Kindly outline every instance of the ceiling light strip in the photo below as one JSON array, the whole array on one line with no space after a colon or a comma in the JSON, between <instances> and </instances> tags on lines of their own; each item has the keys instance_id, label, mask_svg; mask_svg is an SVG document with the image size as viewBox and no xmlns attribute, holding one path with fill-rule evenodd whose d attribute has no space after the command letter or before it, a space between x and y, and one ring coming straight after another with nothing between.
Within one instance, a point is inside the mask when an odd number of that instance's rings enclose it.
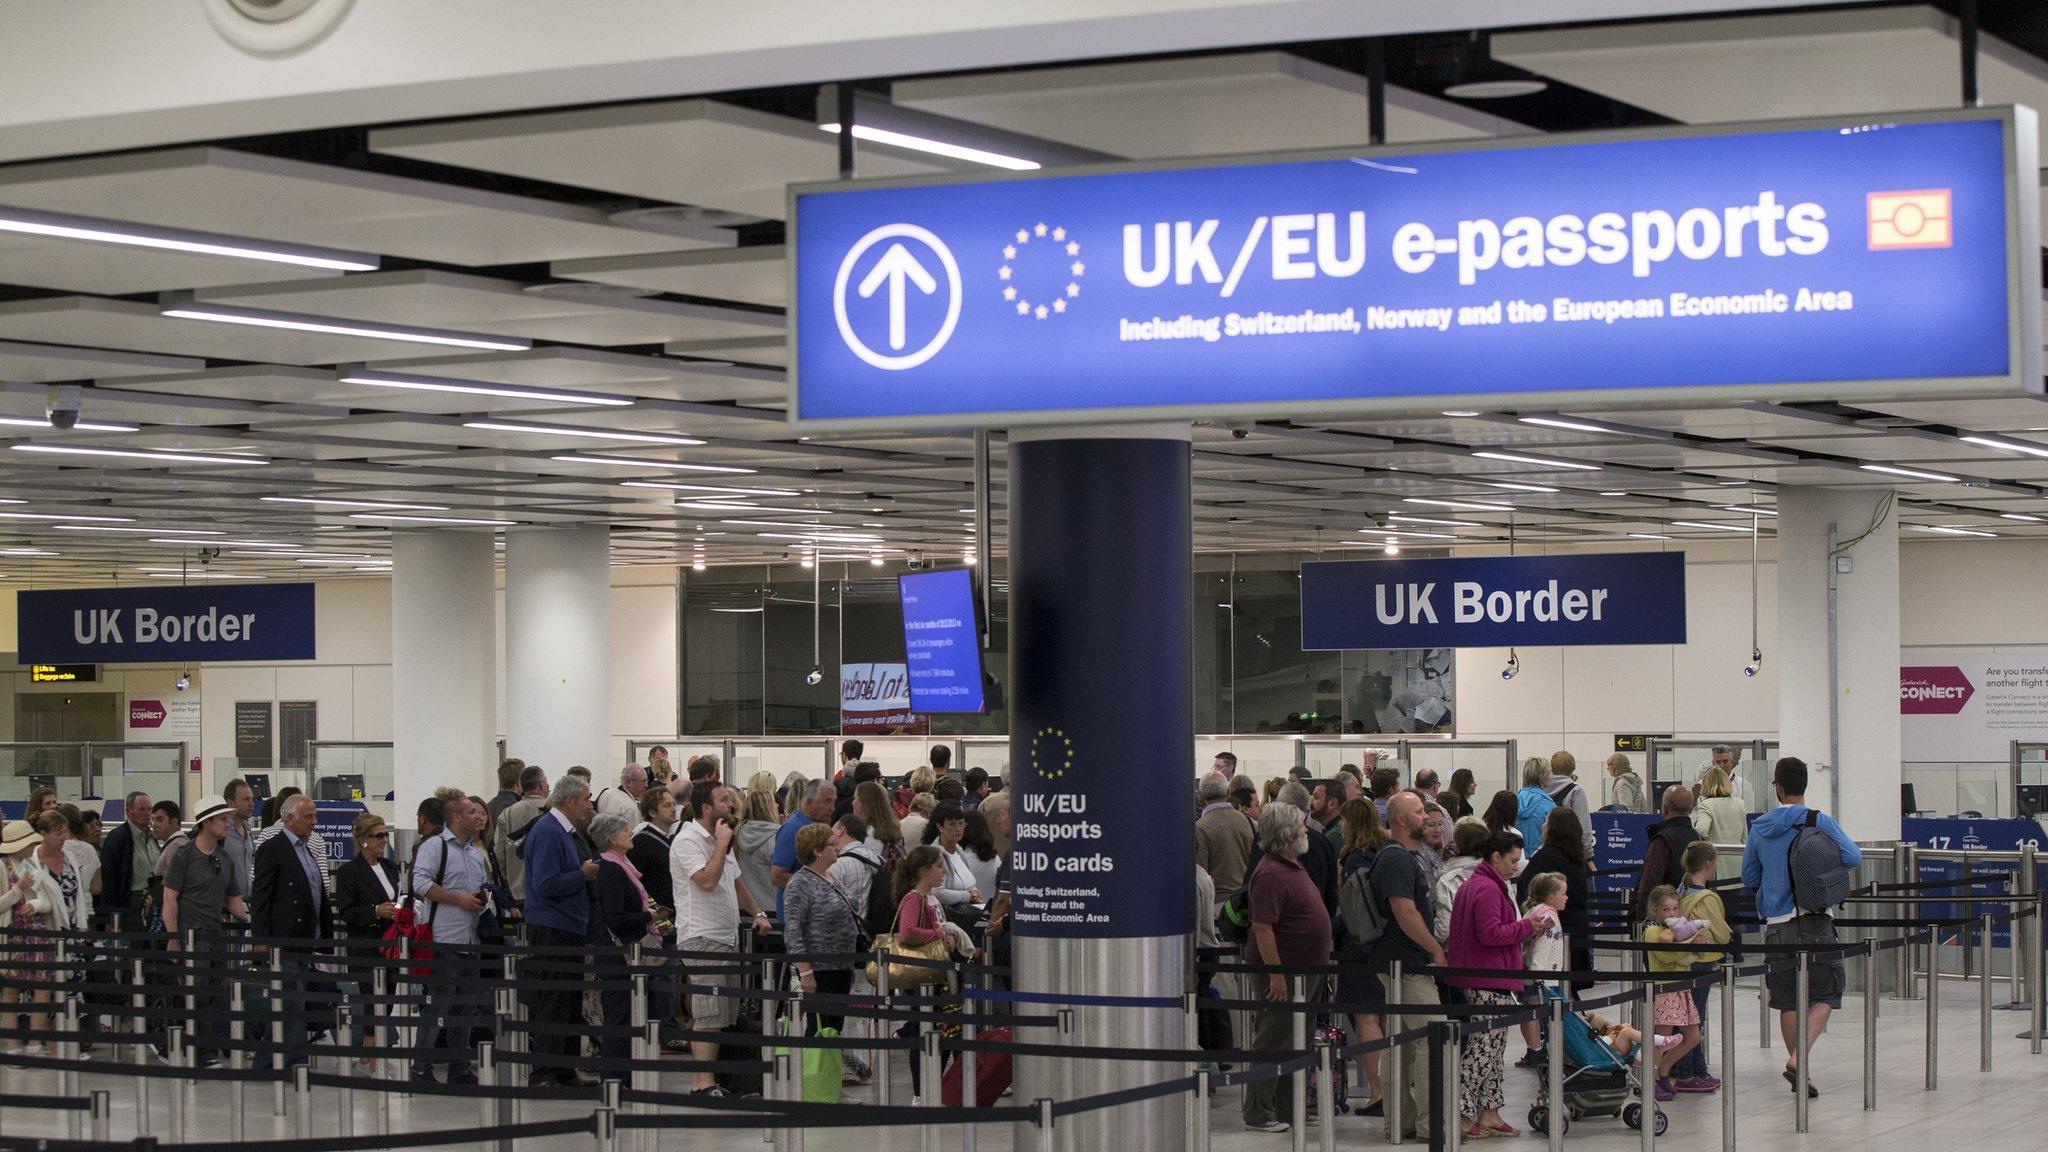
<instances>
[{"instance_id":1,"label":"ceiling light strip","mask_svg":"<svg viewBox=\"0 0 2048 1152\"><path fill-rule=\"evenodd\" d=\"M1934 482L1961 483L1961 478L1949 475L1890 465L1865 463L1858 466L1860 470Z\"/></svg>"},{"instance_id":2,"label":"ceiling light strip","mask_svg":"<svg viewBox=\"0 0 2048 1152\"><path fill-rule=\"evenodd\" d=\"M408 390L501 397L579 405L629 407L635 404L634 399L607 394L550 390L472 381L355 369L344 369L339 376L340 383Z\"/></svg>"},{"instance_id":3,"label":"ceiling light strip","mask_svg":"<svg viewBox=\"0 0 2048 1152\"><path fill-rule=\"evenodd\" d=\"M256 456L209 455L191 453L132 449L114 449L52 444L14 444L9 447L15 451L37 453L137 459L168 463L183 463L262 466L270 462L267 458Z\"/></svg>"},{"instance_id":4,"label":"ceiling light strip","mask_svg":"<svg viewBox=\"0 0 2048 1152\"><path fill-rule=\"evenodd\" d=\"M380 258L371 254L309 246L283 244L202 232L145 226L105 219L13 207L0 207L0 231L23 234L273 263L335 271L372 271L380 267Z\"/></svg>"},{"instance_id":5,"label":"ceiling light strip","mask_svg":"<svg viewBox=\"0 0 2048 1152\"><path fill-rule=\"evenodd\" d=\"M1519 463L1535 466L1585 471L1597 471L1601 470L1599 465L1567 460L1488 450L1476 450L1470 453L1474 457L1506 462Z\"/></svg>"},{"instance_id":6,"label":"ceiling light strip","mask_svg":"<svg viewBox=\"0 0 2048 1152\"><path fill-rule=\"evenodd\" d=\"M181 298L175 298L160 306L160 315L166 317L404 342L499 351L528 351L533 347L531 340L450 330L351 321L339 318L200 302Z\"/></svg>"},{"instance_id":7,"label":"ceiling light strip","mask_svg":"<svg viewBox=\"0 0 2048 1152\"><path fill-rule=\"evenodd\" d=\"M679 446L704 446L704 440L661 434L620 432L564 426L494 421L468 421L461 426L469 429L573 438L594 439Z\"/></svg>"},{"instance_id":8,"label":"ceiling light strip","mask_svg":"<svg viewBox=\"0 0 2048 1152\"><path fill-rule=\"evenodd\" d=\"M1012 171L1028 171L1043 168L1039 162L995 152L866 125L856 121L852 134L857 139ZM841 125L835 122L817 125L820 130L835 135L840 133Z\"/></svg>"}]
</instances>

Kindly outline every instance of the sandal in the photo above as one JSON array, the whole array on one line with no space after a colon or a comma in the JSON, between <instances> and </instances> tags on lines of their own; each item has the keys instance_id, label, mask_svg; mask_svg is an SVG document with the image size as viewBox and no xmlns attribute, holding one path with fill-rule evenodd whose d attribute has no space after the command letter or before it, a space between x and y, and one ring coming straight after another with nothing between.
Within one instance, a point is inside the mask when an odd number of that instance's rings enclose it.
<instances>
[{"instance_id":1,"label":"sandal","mask_svg":"<svg viewBox=\"0 0 2048 1152\"><path fill-rule=\"evenodd\" d=\"M1515 1137L1520 1135L1520 1131L1503 1121L1500 1125L1487 1126L1492 1134L1505 1137Z\"/></svg>"},{"instance_id":2,"label":"sandal","mask_svg":"<svg viewBox=\"0 0 2048 1152\"><path fill-rule=\"evenodd\" d=\"M1788 1066L1783 1071L1783 1075L1793 1091L1796 1095L1798 1088L1798 1074L1795 1068ZM1809 1099L1817 1098L1820 1094L1818 1088L1809 1080L1807 1086L1807 1095Z\"/></svg>"},{"instance_id":3,"label":"sandal","mask_svg":"<svg viewBox=\"0 0 2048 1152\"><path fill-rule=\"evenodd\" d=\"M1481 1140L1489 1138L1494 1134L1492 1130L1475 1121L1466 1126L1463 1131L1463 1139L1468 1140Z\"/></svg>"}]
</instances>

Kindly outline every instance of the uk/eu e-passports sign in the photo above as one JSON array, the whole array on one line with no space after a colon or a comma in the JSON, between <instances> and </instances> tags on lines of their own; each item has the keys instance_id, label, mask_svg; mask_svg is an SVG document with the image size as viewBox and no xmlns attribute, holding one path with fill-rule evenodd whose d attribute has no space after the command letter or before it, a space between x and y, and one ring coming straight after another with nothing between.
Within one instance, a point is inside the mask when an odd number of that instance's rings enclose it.
<instances>
[{"instance_id":1,"label":"uk/eu e-passports sign","mask_svg":"<svg viewBox=\"0 0 2048 1152\"><path fill-rule=\"evenodd\" d=\"M792 418L797 424L1009 424L1123 416L1413 410L1510 398L1519 406L1585 401L1787 399L2014 393L2041 389L2036 134L2031 110L2007 108L1904 115L1882 122L1825 121L1470 142L1286 158L1260 157L940 179L799 186L791 190Z\"/></svg>"},{"instance_id":2,"label":"uk/eu e-passports sign","mask_svg":"<svg viewBox=\"0 0 2048 1152\"><path fill-rule=\"evenodd\" d=\"M1300 575L1302 650L1501 647L1505 646L1679 644L1687 642L1684 555L1646 552L1544 557L1511 557L1303 562Z\"/></svg>"}]
</instances>

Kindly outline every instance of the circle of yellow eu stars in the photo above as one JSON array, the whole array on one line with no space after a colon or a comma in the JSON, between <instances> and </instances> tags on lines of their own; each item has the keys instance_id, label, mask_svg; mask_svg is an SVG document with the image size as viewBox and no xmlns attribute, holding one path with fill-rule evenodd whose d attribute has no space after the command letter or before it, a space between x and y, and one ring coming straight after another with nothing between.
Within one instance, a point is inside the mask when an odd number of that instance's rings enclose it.
<instances>
[{"instance_id":1,"label":"circle of yellow eu stars","mask_svg":"<svg viewBox=\"0 0 2048 1152\"><path fill-rule=\"evenodd\" d=\"M1004 282L1003 298L1013 304L1018 316L1033 316L1041 321L1056 313L1064 313L1068 307L1068 301L1079 296L1081 289L1079 281L1085 273L1085 264L1079 260L1080 244L1070 239L1064 226L1050 226L1042 221L1029 228L1020 228L1014 234L1014 243L1006 245L1002 250L1004 262L998 269L998 278ZM1047 240L1061 248L1070 262L1067 268L1071 278L1064 288L1064 295L1056 297L1049 302L1034 303L1021 295L1012 280L1014 273L1013 265L1020 253L1033 239Z\"/></svg>"},{"instance_id":2,"label":"circle of yellow eu stars","mask_svg":"<svg viewBox=\"0 0 2048 1152\"><path fill-rule=\"evenodd\" d=\"M1041 780L1058 780L1073 766L1073 744L1062 728L1046 727L1038 730L1033 736L1030 748L1033 769ZM1058 767L1049 767L1046 761L1054 757L1058 759ZM1050 744L1049 752L1041 753L1041 743Z\"/></svg>"}]
</instances>

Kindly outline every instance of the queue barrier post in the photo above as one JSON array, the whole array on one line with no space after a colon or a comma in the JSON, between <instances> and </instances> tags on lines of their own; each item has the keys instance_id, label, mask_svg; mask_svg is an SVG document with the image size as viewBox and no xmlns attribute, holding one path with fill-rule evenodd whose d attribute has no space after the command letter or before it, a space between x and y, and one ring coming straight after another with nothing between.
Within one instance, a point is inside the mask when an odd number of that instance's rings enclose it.
<instances>
[{"instance_id":1,"label":"queue barrier post","mask_svg":"<svg viewBox=\"0 0 2048 1152\"><path fill-rule=\"evenodd\" d=\"M1038 1125L1038 1140L1040 1152L1055 1152L1055 1120L1052 1101L1047 1098L1039 1098L1036 1103L1039 1112Z\"/></svg>"},{"instance_id":2,"label":"queue barrier post","mask_svg":"<svg viewBox=\"0 0 2048 1152\"><path fill-rule=\"evenodd\" d=\"M284 1024L282 1016L278 1014L282 991L281 969L282 961L280 951L273 947L269 952L269 980L267 986L266 1006L271 1014L271 1025L268 1031L268 1036L272 1044L279 1046L272 1054L272 1063L282 1067L286 1058L282 1050L284 1039ZM281 1117L286 1115L286 1084L280 1080L274 1082L273 1094L274 1116Z\"/></svg>"},{"instance_id":3,"label":"queue barrier post","mask_svg":"<svg viewBox=\"0 0 2048 1152\"><path fill-rule=\"evenodd\" d=\"M495 1088L501 1085L500 1065L496 1057L496 1044L492 1041L480 1041L477 1046L476 1070L479 1084ZM487 1095L479 1100L480 1114L480 1126L487 1129L493 1126L499 1101ZM493 1141L487 1140L482 1143L483 1152L489 1152Z\"/></svg>"},{"instance_id":4,"label":"queue barrier post","mask_svg":"<svg viewBox=\"0 0 2048 1152\"><path fill-rule=\"evenodd\" d=\"M616 1128L615 1113L609 1108L599 1107L593 1115L593 1133L596 1152L616 1152Z\"/></svg>"},{"instance_id":5,"label":"queue barrier post","mask_svg":"<svg viewBox=\"0 0 2048 1152\"><path fill-rule=\"evenodd\" d=\"M1290 1136L1293 1152L1306 1152L1307 1100L1308 1073L1306 1069L1298 1069L1289 1075L1291 1106ZM1308 1051L1308 1019L1306 1014L1298 1011L1291 1013L1291 1032L1293 1053L1298 1054ZM1292 975L1287 978L1290 1001L1297 1006L1306 1003L1306 982L1301 975Z\"/></svg>"},{"instance_id":6,"label":"queue barrier post","mask_svg":"<svg viewBox=\"0 0 2048 1152\"><path fill-rule=\"evenodd\" d=\"M1060 1044L1064 1046L1073 1046L1077 1040L1076 1016L1074 1008L1068 1007L1058 1009L1056 1015ZM1060 1062L1062 1095L1066 1098L1071 1099L1077 1095L1074 1080L1074 1069L1075 1061L1064 1060Z\"/></svg>"},{"instance_id":7,"label":"queue barrier post","mask_svg":"<svg viewBox=\"0 0 2048 1152\"><path fill-rule=\"evenodd\" d=\"M67 1038L59 1047L59 1053L69 1062L60 1074L60 1094L76 1098L79 1088L79 1076L75 1064L81 1058L80 1044L77 1038L80 1021L77 998L67 992L63 1017L63 1026L68 1034ZM68 1114L68 1135L74 1139L78 1138L81 1126L79 1113L73 1111Z\"/></svg>"},{"instance_id":8,"label":"queue barrier post","mask_svg":"<svg viewBox=\"0 0 2048 1152\"><path fill-rule=\"evenodd\" d=\"M1321 1040L1316 1043L1317 1060L1316 1075L1317 1105L1316 1120L1320 1127L1320 1152L1335 1152L1334 1109L1334 1076L1332 1046L1327 1040Z\"/></svg>"},{"instance_id":9,"label":"queue barrier post","mask_svg":"<svg viewBox=\"0 0 2048 1152\"><path fill-rule=\"evenodd\" d=\"M1759 974L1757 988L1759 1050L1768 1052L1772 1047L1772 1033L1769 1010L1768 971L1771 966L1770 956L1766 954L1764 958L1764 971Z\"/></svg>"},{"instance_id":10,"label":"queue barrier post","mask_svg":"<svg viewBox=\"0 0 2048 1152\"><path fill-rule=\"evenodd\" d=\"M1925 970L1927 1008L1925 1014L1926 1027L1925 1048L1925 1091L1932 1092L1938 1089L1938 1045L1940 1005L1938 964L1929 963ZM1928 942L1927 951L1931 957L1938 949L1939 929L1931 926L1927 931Z\"/></svg>"},{"instance_id":11,"label":"queue barrier post","mask_svg":"<svg viewBox=\"0 0 2048 1152\"><path fill-rule=\"evenodd\" d=\"M1980 1034L1980 1072L1987 1073L1992 1070L1993 1055L1991 1013L1993 970L1994 915L1986 912L1981 919L1981 945L1982 963L1979 980Z\"/></svg>"},{"instance_id":12,"label":"queue barrier post","mask_svg":"<svg viewBox=\"0 0 2048 1152\"><path fill-rule=\"evenodd\" d=\"M1383 1108L1385 1142L1399 1146L1404 1140L1403 1109L1405 1095L1403 1059L1399 1046L1387 1048L1383 1062L1383 1093L1385 1104ZM1403 963L1395 959L1390 967L1391 978L1388 989L1388 997L1397 1004L1401 998L1403 982ZM1386 1030L1388 1037L1403 1031L1403 1019L1397 1015L1389 1015Z\"/></svg>"},{"instance_id":13,"label":"queue barrier post","mask_svg":"<svg viewBox=\"0 0 2048 1152\"><path fill-rule=\"evenodd\" d=\"M1454 1020L1437 1021L1435 1026L1441 1038L1440 1047L1442 1054L1441 1074L1443 1083L1441 1113L1437 1122L1443 1126L1439 1130L1445 1148L1450 1152L1459 1152L1462 1139L1461 1111L1458 1093L1458 1082L1461 1056L1459 1026ZM1334 1152L1334 1142L1328 1142L1322 1152Z\"/></svg>"},{"instance_id":14,"label":"queue barrier post","mask_svg":"<svg viewBox=\"0 0 2048 1152\"><path fill-rule=\"evenodd\" d=\"M1893 999L1907 1001L1915 999L1915 983L1912 958L1913 948L1911 930L1901 927L1892 930L1900 942L1893 960L1894 982ZM1902 841L1893 847L1893 872L1895 880L1902 883L1911 881L1917 876L1914 845Z\"/></svg>"},{"instance_id":15,"label":"queue barrier post","mask_svg":"<svg viewBox=\"0 0 2048 1152\"><path fill-rule=\"evenodd\" d=\"M660 1022L650 1020L643 1029L643 1045L650 1059L657 1059L661 1051ZM636 1148L644 1152L658 1149L660 1134L657 1129L641 1129L636 1137ZM659 1073L652 1070L643 1072L645 1087L649 1090L659 1090Z\"/></svg>"},{"instance_id":16,"label":"queue barrier post","mask_svg":"<svg viewBox=\"0 0 2048 1152\"><path fill-rule=\"evenodd\" d=\"M1795 1131L1801 1133L1808 1132L1810 1113L1808 1096L1810 1072L1809 1065L1810 1043L1810 954L1802 950L1796 955L1795 984L1795 1045L1797 1061L1794 1089L1795 1105Z\"/></svg>"},{"instance_id":17,"label":"queue barrier post","mask_svg":"<svg viewBox=\"0 0 2048 1152\"><path fill-rule=\"evenodd\" d=\"M110 1093L105 1090L95 1090L90 1093L91 1113L91 1139L97 1143L106 1143L110 1140L111 1118L111 1104Z\"/></svg>"},{"instance_id":18,"label":"queue barrier post","mask_svg":"<svg viewBox=\"0 0 2048 1152\"><path fill-rule=\"evenodd\" d=\"M885 1047L878 1047L870 1051L870 1062L876 1085L878 1106L889 1107L891 1100L891 1050ZM885 1008L893 1008L894 1004L890 986L890 976L886 949L879 945L875 949L875 961L877 992ZM870 1038L879 1039L883 1031L881 1019L870 1021Z\"/></svg>"},{"instance_id":19,"label":"queue barrier post","mask_svg":"<svg viewBox=\"0 0 2048 1152\"><path fill-rule=\"evenodd\" d=\"M296 1126L298 1137L301 1141L310 1141L313 1134L313 1112L311 1094L309 1063L292 1067L292 1092L296 1114Z\"/></svg>"},{"instance_id":20,"label":"queue barrier post","mask_svg":"<svg viewBox=\"0 0 2048 1152\"><path fill-rule=\"evenodd\" d=\"M392 1074L392 1062L389 1054L395 1045L397 1038L395 1031L379 1028L374 1030L380 1043L380 1055L374 1059L370 1075L379 1080L389 1080ZM383 1001L388 994L389 982L387 970L380 966L372 969L371 980L374 1007L371 1012L391 1012L391 1007ZM387 1135L390 1131L390 1093L379 1089L375 1094L377 1098L374 1113L378 1135ZM505 1036L501 1029L496 1035Z\"/></svg>"},{"instance_id":21,"label":"queue barrier post","mask_svg":"<svg viewBox=\"0 0 2048 1152\"><path fill-rule=\"evenodd\" d=\"M1878 966L1874 942L1865 966L1866 978L1863 999L1862 1067L1863 1077L1863 1108L1867 1111L1876 1109L1876 1033L1878 1020L1877 995L1874 978Z\"/></svg>"},{"instance_id":22,"label":"queue barrier post","mask_svg":"<svg viewBox=\"0 0 2048 1152\"><path fill-rule=\"evenodd\" d=\"M496 994L500 1018L522 1023L518 1018L518 995L514 987L508 986L497 990ZM499 1099L497 1115L500 1124L517 1124L523 1122L523 1101L516 1097ZM508 1046L508 1051L522 1055L526 1050L523 1030L511 1029L497 1034ZM510 1087L516 1084L519 1073L517 1064L509 1066L500 1061L499 1068L499 1081L502 1086ZM512 1141L500 1140L498 1152L512 1152Z\"/></svg>"},{"instance_id":23,"label":"queue barrier post","mask_svg":"<svg viewBox=\"0 0 2048 1152\"><path fill-rule=\"evenodd\" d=\"M1189 1127L1189 1152L1211 1152L1211 1121L1212 1093L1211 1072L1206 1068L1200 1068L1195 1075L1195 1091L1193 1099L1193 1122Z\"/></svg>"},{"instance_id":24,"label":"queue barrier post","mask_svg":"<svg viewBox=\"0 0 2048 1152\"><path fill-rule=\"evenodd\" d=\"M2034 978L2033 965L2027 955L2026 941L2036 939L2031 930L2023 938L2018 922L2023 915L2031 916L2038 887L2037 847L2030 842L2020 845L2014 892L2024 903L2011 907L2013 919L2009 939L2009 957L2013 982L2014 1007L2024 1003L2030 1005L2039 997L2039 987Z\"/></svg>"},{"instance_id":25,"label":"queue barrier post","mask_svg":"<svg viewBox=\"0 0 2048 1152\"><path fill-rule=\"evenodd\" d=\"M920 1080L924 1105L935 1110L943 1107L943 1088L941 1078L939 1050L939 1036L937 1030L920 1025ZM936 1126L926 1122L920 1130L922 1152L938 1152L938 1132ZM963 1093L972 1091L972 1087L963 1084Z\"/></svg>"},{"instance_id":26,"label":"queue barrier post","mask_svg":"<svg viewBox=\"0 0 2048 1152\"><path fill-rule=\"evenodd\" d=\"M1736 986L1736 967L1733 953L1724 954L1721 978L1722 992L1719 1011L1722 1040L1720 1045L1722 1073L1721 1078L1723 1152L1736 1152L1737 1129L1735 1039L1734 1033L1735 1019L1734 995Z\"/></svg>"},{"instance_id":27,"label":"queue barrier post","mask_svg":"<svg viewBox=\"0 0 2048 1152\"><path fill-rule=\"evenodd\" d=\"M978 1054L970 1047L959 1055L962 1072L962 1104L970 1110L978 1105ZM962 1030L963 1038L971 1044L979 1036L979 1029L973 1019L977 1009L977 999L971 995L962 995L962 1010L966 1018ZM962 1152L978 1152L978 1126L970 1121L964 1128L962 1139ZM976 977L962 972L960 977L963 992L976 989Z\"/></svg>"},{"instance_id":28,"label":"queue barrier post","mask_svg":"<svg viewBox=\"0 0 2048 1152\"><path fill-rule=\"evenodd\" d=\"M1656 1080L1653 1038L1655 1034L1654 1015L1655 985L1645 982L1640 988L1642 994L1638 1008L1638 1029L1644 1044L1649 1046L1641 1061L1642 1073L1639 1077L1638 1098L1640 1105L1640 1146L1643 1152L1654 1152L1657 1106L1654 1089Z\"/></svg>"},{"instance_id":29,"label":"queue barrier post","mask_svg":"<svg viewBox=\"0 0 2048 1152\"><path fill-rule=\"evenodd\" d=\"M779 1023L779 1004L775 1001L764 996L761 1001L762 1029L764 1037L773 1038L777 1036ZM787 1093L783 1065L778 1061L771 1060L771 1085L768 1098L782 1100L790 1099ZM763 959L760 966L759 989L765 993L774 988L773 964L772 959ZM776 1144L776 1129L771 1126L763 1130L764 1143ZM750 948L754 937L749 935L742 939L742 948Z\"/></svg>"},{"instance_id":30,"label":"queue barrier post","mask_svg":"<svg viewBox=\"0 0 2048 1152\"><path fill-rule=\"evenodd\" d=\"M1565 1004L1561 995L1549 1001L1548 1039L1546 1047L1545 1093L1547 1098L1548 1116L1546 1127L1550 1152L1562 1152L1565 1125L1569 1115L1563 1100L1563 1045Z\"/></svg>"},{"instance_id":31,"label":"queue barrier post","mask_svg":"<svg viewBox=\"0 0 2048 1152\"><path fill-rule=\"evenodd\" d=\"M137 958L131 965L131 986L139 990L129 997L133 1012L132 1020L136 1041L133 1050L133 1063L144 1064L148 1062L150 1045L147 1018L145 1014L146 1004L144 996L140 989L146 986L143 962Z\"/></svg>"},{"instance_id":32,"label":"queue barrier post","mask_svg":"<svg viewBox=\"0 0 2048 1152\"><path fill-rule=\"evenodd\" d=\"M185 1143L187 1130L185 1079L176 1078L169 1081L171 1101L170 1106L171 1138L174 1143ZM173 1068L185 1068L188 1057L184 1025L176 1025L171 1029L168 1059Z\"/></svg>"},{"instance_id":33,"label":"queue barrier post","mask_svg":"<svg viewBox=\"0 0 2048 1152\"><path fill-rule=\"evenodd\" d=\"M2039 1055L2043 1052L2044 1033L2048 1033L2048 986L2044 986L2044 979L2048 979L2048 954L2043 953L2048 947L2048 934L2044 934L2044 911L2048 911L2042 893L2037 890L2033 896L2027 933L2026 961L2029 969L2030 1008L2029 1023L2030 1054ZM2030 845L2026 851L2031 858L2032 849Z\"/></svg>"}]
</instances>

